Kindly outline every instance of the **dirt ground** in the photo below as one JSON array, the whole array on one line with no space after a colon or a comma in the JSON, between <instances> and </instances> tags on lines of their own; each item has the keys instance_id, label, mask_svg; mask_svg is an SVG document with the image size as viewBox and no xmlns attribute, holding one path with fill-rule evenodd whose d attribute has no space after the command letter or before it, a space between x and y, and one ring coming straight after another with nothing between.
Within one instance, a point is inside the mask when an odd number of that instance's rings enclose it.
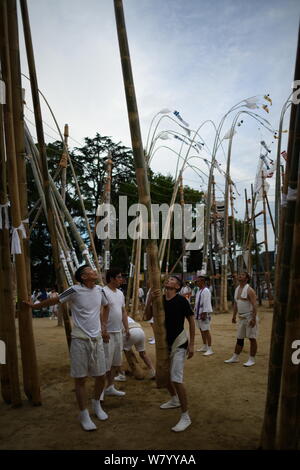
<instances>
[{"instance_id":1,"label":"dirt ground","mask_svg":"<svg viewBox=\"0 0 300 470\"><path fill-rule=\"evenodd\" d=\"M272 311L265 307L259 311L260 320L257 361L255 367L247 368L242 365L248 358L249 342L245 340L245 348L239 364L225 364L223 360L231 357L235 343L235 326L231 322L231 314L219 314L213 316L212 327L213 347L215 354L209 357L203 357L202 353L196 352L193 358L186 362L185 377L192 425L183 433L175 433L170 430L180 418L180 409L160 410L159 405L168 399L167 390L157 388L154 380L139 381L127 375L127 382L117 382L117 387L126 392L124 397L106 397L103 408L109 415L109 420L104 422L96 421L99 430L90 433L84 432L79 425L73 382L69 375L69 361L64 329L56 326L56 321L51 321L47 318L37 318L33 319L41 381L42 407L33 407L24 399L22 408L14 409L0 401L0 449L38 450L163 450L241 450L258 448L264 410L268 371L268 364L272 318ZM155 361L155 346L147 343L147 351ZM196 330L195 350L201 346L200 331ZM146 336L150 337L152 332L148 323L142 322ZM89 379L88 388L90 399L92 395L93 380Z\"/></svg>"}]
</instances>

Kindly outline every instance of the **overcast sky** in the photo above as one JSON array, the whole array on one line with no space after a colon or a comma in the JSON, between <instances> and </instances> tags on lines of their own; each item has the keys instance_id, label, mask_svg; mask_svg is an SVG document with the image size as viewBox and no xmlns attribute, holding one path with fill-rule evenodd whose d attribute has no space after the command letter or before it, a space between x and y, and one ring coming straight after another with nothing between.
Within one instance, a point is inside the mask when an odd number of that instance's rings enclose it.
<instances>
[{"instance_id":1,"label":"overcast sky","mask_svg":"<svg viewBox=\"0 0 300 470\"><path fill-rule=\"evenodd\" d=\"M250 96L269 94L273 101L269 115L262 109L257 111L277 129L282 106L292 90L300 7L298 0L251 0L123 0L143 141L145 146L151 119L163 108L177 110L192 129L197 129L204 120L211 119L217 124L225 113L236 103ZM114 13L113 0L28 0L39 87L46 96L62 129L66 122L70 127L70 146L81 146L85 137L94 137L96 133L111 136L115 142L122 141L127 147L131 145ZM260 142L263 138L273 151L270 155L275 157L277 141L251 118L244 114L243 122L233 140L232 159L232 176L241 194L235 194L239 218L244 216L244 188L253 184L260 151ZM175 175L176 157L170 150L157 151L153 159L153 170ZM199 189L202 181L191 169L184 173L184 183ZM211 150L213 145L214 133L212 126L206 125L200 132ZM159 130L173 129L182 132L169 118L163 118ZM54 131L45 125L46 142L59 138ZM29 74L23 45L21 51L23 73ZM28 84L24 79L28 109L32 109ZM174 140L160 142L178 151L178 143ZM43 109L45 122L54 128L50 115ZM229 130L234 114L225 123L222 136ZM221 151L217 159L225 170L225 158ZM31 111L26 108L26 116L29 121L34 121ZM272 205L274 190L271 184L269 196ZM206 172L207 168L203 161L200 168ZM221 178L217 176L220 185L225 185ZM22 30L20 29L21 44L23 44ZM285 129L289 125L286 114ZM33 135L34 129L27 120ZM282 147L286 150L286 138ZM223 148L227 151L227 140ZM221 190L216 193L221 198Z\"/></svg>"}]
</instances>

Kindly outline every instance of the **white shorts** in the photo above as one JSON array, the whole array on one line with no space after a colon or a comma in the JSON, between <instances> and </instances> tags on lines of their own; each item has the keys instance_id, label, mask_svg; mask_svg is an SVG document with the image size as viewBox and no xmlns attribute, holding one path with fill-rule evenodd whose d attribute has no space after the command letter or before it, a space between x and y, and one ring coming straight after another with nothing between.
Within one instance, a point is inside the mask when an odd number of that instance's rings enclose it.
<instances>
[{"instance_id":1,"label":"white shorts","mask_svg":"<svg viewBox=\"0 0 300 470\"><path fill-rule=\"evenodd\" d=\"M109 342L104 344L104 349L106 361L106 370L109 371L112 366L117 367L122 365L122 357L123 343L122 332L108 332L110 337Z\"/></svg>"},{"instance_id":2,"label":"white shorts","mask_svg":"<svg viewBox=\"0 0 300 470\"><path fill-rule=\"evenodd\" d=\"M141 328L135 327L129 329L130 335L129 339L126 339L126 336L123 336L123 348L126 352L130 350L132 346L135 346L136 350L139 352L145 351L145 336L144 332Z\"/></svg>"},{"instance_id":3,"label":"white shorts","mask_svg":"<svg viewBox=\"0 0 300 470\"><path fill-rule=\"evenodd\" d=\"M187 350L184 348L177 348L174 353L175 354L171 357L170 366L170 378L171 382L182 383L183 383L183 377L184 365L186 357Z\"/></svg>"},{"instance_id":4,"label":"white shorts","mask_svg":"<svg viewBox=\"0 0 300 470\"><path fill-rule=\"evenodd\" d=\"M106 364L102 338L100 336L96 341L74 338L72 338L70 351L71 371L70 375L74 378L81 378L89 376L97 377L105 375L106 371Z\"/></svg>"},{"instance_id":5,"label":"white shorts","mask_svg":"<svg viewBox=\"0 0 300 470\"><path fill-rule=\"evenodd\" d=\"M207 315L206 318L206 320L204 321L200 319L196 319L195 321L198 327L201 331L209 331L210 329L211 320L211 316L209 315Z\"/></svg>"},{"instance_id":6,"label":"white shorts","mask_svg":"<svg viewBox=\"0 0 300 470\"><path fill-rule=\"evenodd\" d=\"M247 318L243 319L239 318L239 320L237 328L237 338L240 339L248 338L251 339L256 339L258 335L258 317L256 317L256 323L254 327L249 327L249 321L250 323L252 317L250 316Z\"/></svg>"}]
</instances>

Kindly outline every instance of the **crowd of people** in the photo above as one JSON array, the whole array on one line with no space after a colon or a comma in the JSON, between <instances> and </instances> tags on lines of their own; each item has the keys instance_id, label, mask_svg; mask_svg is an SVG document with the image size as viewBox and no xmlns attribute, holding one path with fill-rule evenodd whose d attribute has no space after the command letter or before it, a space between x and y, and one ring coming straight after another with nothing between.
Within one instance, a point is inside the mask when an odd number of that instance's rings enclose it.
<instances>
[{"instance_id":1,"label":"crowd of people","mask_svg":"<svg viewBox=\"0 0 300 470\"><path fill-rule=\"evenodd\" d=\"M122 351L126 354L134 347L147 367L149 380L155 377L155 368L145 348L145 335L141 325L127 315L124 295L120 288L123 283L123 277L120 269L114 267L106 272L106 287L98 286L98 274L89 265L82 265L75 273L76 284L59 294L53 288L50 293L45 290L34 293L30 301L26 302L34 311L50 308L53 316L59 305L68 302L71 311L73 323L70 353L71 375L75 381L75 393L80 412L79 417L80 424L85 431L91 431L98 428L89 414L86 389L86 379L91 375L94 379L94 395L91 405L93 413L100 421L108 420L108 414L102 409L106 396L124 397L126 393L115 386L115 381L127 381L123 369ZM195 299L193 309L190 300L192 293L188 285L182 286L181 280L176 276L169 276L164 282L163 291L166 337L169 354L169 379L167 387L171 399L160 405L161 410L173 408L181 408L181 415L179 421L172 429L175 433L183 431L191 425L191 419L189 414L186 389L183 381L185 360L194 357L195 326L199 328L204 345L196 352L203 352L203 356L213 355L211 329L212 314L211 291L208 285L208 277L202 272L196 279ZM244 272L238 275L239 285L235 288L234 307L232 322L236 323L238 316L239 320L236 345L233 356L224 362L229 364L238 362L244 343L244 338L250 338L250 358L243 366L249 367L255 364L257 328L256 299L255 292L249 285L249 275ZM149 289L145 300L141 289L139 293L141 302L144 307L144 319L150 322L155 333L155 319L153 313L153 305L156 297L161 295L161 291ZM185 319L189 327L189 336L184 329Z\"/></svg>"}]
</instances>

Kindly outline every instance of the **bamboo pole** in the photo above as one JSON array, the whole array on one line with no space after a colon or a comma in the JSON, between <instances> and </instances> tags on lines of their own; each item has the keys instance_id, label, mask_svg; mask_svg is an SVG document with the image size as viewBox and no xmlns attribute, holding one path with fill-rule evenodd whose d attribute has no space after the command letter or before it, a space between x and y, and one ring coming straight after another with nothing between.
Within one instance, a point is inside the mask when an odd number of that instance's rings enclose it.
<instances>
[{"instance_id":1,"label":"bamboo pole","mask_svg":"<svg viewBox=\"0 0 300 470\"><path fill-rule=\"evenodd\" d=\"M6 226L4 214L2 214L2 230L0 227L0 339L3 340L6 346L6 365L3 364L0 368L0 375L1 389L3 400L7 403L11 403L14 408L22 404L20 390L17 345L17 337L15 325L15 302L13 285L12 280L12 271L10 253L9 227ZM3 128L3 107L0 103L0 200L0 204L4 205L8 203L7 190L5 151ZM2 49L3 42L1 36L0 41L0 48Z\"/></svg>"},{"instance_id":2,"label":"bamboo pole","mask_svg":"<svg viewBox=\"0 0 300 470\"><path fill-rule=\"evenodd\" d=\"M46 149L44 138L43 125L39 97L38 85L31 34L27 3L27 0L20 0L21 11L28 64L35 119L40 159L43 181L43 185L47 210L47 220L51 241L52 253L57 279L58 288L62 291L66 287L63 270L59 258L59 250L57 240L54 216L52 206L50 184L50 177L48 167ZM70 325L65 324L68 345L70 345ZM66 321L69 320L66 309L64 309L64 317Z\"/></svg>"},{"instance_id":3,"label":"bamboo pole","mask_svg":"<svg viewBox=\"0 0 300 470\"><path fill-rule=\"evenodd\" d=\"M267 231L266 210L266 195L264 181L264 176L262 171L262 180L263 202L263 211L264 229L264 233L265 255L265 261L264 265L265 271L265 277L267 285L268 297L269 303L269 307L273 307L273 297L271 293L270 284L270 265L269 261L268 240Z\"/></svg>"},{"instance_id":4,"label":"bamboo pole","mask_svg":"<svg viewBox=\"0 0 300 470\"><path fill-rule=\"evenodd\" d=\"M118 36L122 68L127 105L132 144L140 203L145 205L148 210L148 234L151 226L151 197L140 130L138 112L135 94L126 29L122 0L114 0L115 12ZM156 353L157 360L156 375L157 385L163 387L167 385L169 377L169 355L166 340L165 319L162 295L153 298L153 311L156 328ZM149 259L149 266L151 286L155 291L161 290L160 279L160 268L158 260L158 253L156 240L149 238L147 243L147 247Z\"/></svg>"},{"instance_id":5,"label":"bamboo pole","mask_svg":"<svg viewBox=\"0 0 300 470\"><path fill-rule=\"evenodd\" d=\"M26 262L24 251L21 227L22 221L21 215L19 187L17 169L15 140L14 135L13 108L11 70L8 44L9 44L7 13L7 2L2 0L2 7L4 28L5 48L3 60L1 60L6 87L6 93L7 99L4 111L5 126L7 150L7 162L8 172L9 194L11 205L12 225L16 237L19 237L21 253L15 255L19 309L19 331L23 372L24 392L33 405L41 405L39 379L36 354L33 334L31 310L23 301L28 300L29 295L28 290Z\"/></svg>"},{"instance_id":6,"label":"bamboo pole","mask_svg":"<svg viewBox=\"0 0 300 470\"><path fill-rule=\"evenodd\" d=\"M256 225L256 218L254 214L255 210L255 200L254 193L253 184L251 184L251 192L252 210L251 219L252 217L253 230L253 234L255 250L256 275L256 285L258 297L259 304L261 307L262 303L261 294L260 280L259 273L260 265L259 258L259 254L257 242Z\"/></svg>"},{"instance_id":7,"label":"bamboo pole","mask_svg":"<svg viewBox=\"0 0 300 470\"><path fill-rule=\"evenodd\" d=\"M137 240L133 240L132 246L132 250L130 262L129 272L127 289L126 298L126 309L128 310L130 303L132 289L133 285L134 277L135 264L134 266L135 260L135 256L137 244Z\"/></svg>"},{"instance_id":8,"label":"bamboo pole","mask_svg":"<svg viewBox=\"0 0 300 470\"><path fill-rule=\"evenodd\" d=\"M288 204L294 214L293 223L285 229L292 232L292 246L290 264L291 270L286 313L286 323L283 355L281 397L280 402L278 447L282 450L294 450L299 449L299 435L300 409L299 405L300 397L300 379L299 364L292 360L293 347L293 343L299 340L300 336L300 294L299 287L300 271L299 266L300 244L300 177L299 171L300 139L300 110L298 105L296 117L295 135L293 147L293 156L296 173L292 173L289 182L290 193L294 191L294 195L290 194L288 197ZM289 241L288 236L285 240Z\"/></svg>"},{"instance_id":9,"label":"bamboo pole","mask_svg":"<svg viewBox=\"0 0 300 470\"><path fill-rule=\"evenodd\" d=\"M64 202L65 204L66 202L66 180L67 168L68 158L66 153L65 148L68 148L68 141L69 131L68 124L65 124L64 129L64 144L63 151L61 159L59 163L59 165L61 168L61 195Z\"/></svg>"},{"instance_id":10,"label":"bamboo pole","mask_svg":"<svg viewBox=\"0 0 300 470\"><path fill-rule=\"evenodd\" d=\"M187 262L186 257L186 247L184 231L184 198L183 179L182 174L181 172L179 179L179 187L180 199L181 213L182 221L181 219L182 227L182 281L185 282L186 278L186 270L187 272L186 265Z\"/></svg>"},{"instance_id":11,"label":"bamboo pole","mask_svg":"<svg viewBox=\"0 0 300 470\"><path fill-rule=\"evenodd\" d=\"M112 204L111 203L111 191L112 171L112 167L113 163L111 159L111 153L109 152L108 158L106 162L107 169L107 173L105 186L104 193L104 203L108 205ZM107 271L110 267L110 257L111 259L110 250L110 228L109 226L107 236L104 241L104 267L105 277Z\"/></svg>"},{"instance_id":12,"label":"bamboo pole","mask_svg":"<svg viewBox=\"0 0 300 470\"><path fill-rule=\"evenodd\" d=\"M140 274L141 256L142 241L142 237L140 236L137 240L136 258L135 261L134 283L133 291L132 308L132 314L134 319L137 319L137 315L139 303L139 297L138 293L139 289Z\"/></svg>"},{"instance_id":13,"label":"bamboo pole","mask_svg":"<svg viewBox=\"0 0 300 470\"><path fill-rule=\"evenodd\" d=\"M290 268L291 252L293 244L292 230L288 230L294 225L294 210L291 200L286 206L282 206L280 217L280 224L278 250L276 262L275 297L273 321L271 339L268 382L266 403L261 438L261 447L264 449L274 449L276 442L277 419L281 382L283 350L284 345L285 325L288 293L290 276ZM283 194L286 195L289 183L293 183L297 179L298 167L298 157L293 154L293 144L296 131L296 113L297 105L293 103L291 107L288 144L288 158L285 175ZM300 28L298 34L298 41L294 80L300 79Z\"/></svg>"}]
</instances>

